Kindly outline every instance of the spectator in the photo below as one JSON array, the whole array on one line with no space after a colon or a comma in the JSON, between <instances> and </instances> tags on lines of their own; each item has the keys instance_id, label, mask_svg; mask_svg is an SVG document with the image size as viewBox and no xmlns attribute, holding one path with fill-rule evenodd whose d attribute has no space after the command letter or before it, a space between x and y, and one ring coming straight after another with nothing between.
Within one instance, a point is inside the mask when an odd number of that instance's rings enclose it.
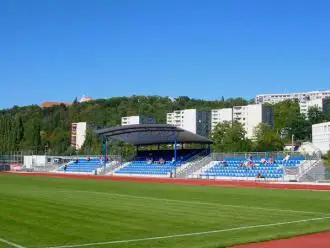
<instances>
[{"instance_id":1,"label":"spectator","mask_svg":"<svg viewBox=\"0 0 330 248\"><path fill-rule=\"evenodd\" d=\"M261 161L262 164L266 164L267 162L268 161L264 158L262 158Z\"/></svg>"},{"instance_id":2,"label":"spectator","mask_svg":"<svg viewBox=\"0 0 330 248\"><path fill-rule=\"evenodd\" d=\"M257 178L264 178L262 179L266 178L259 172L257 176Z\"/></svg>"},{"instance_id":3,"label":"spectator","mask_svg":"<svg viewBox=\"0 0 330 248\"><path fill-rule=\"evenodd\" d=\"M290 155L289 154L287 155L286 156L283 160L283 162L287 162L290 158Z\"/></svg>"}]
</instances>

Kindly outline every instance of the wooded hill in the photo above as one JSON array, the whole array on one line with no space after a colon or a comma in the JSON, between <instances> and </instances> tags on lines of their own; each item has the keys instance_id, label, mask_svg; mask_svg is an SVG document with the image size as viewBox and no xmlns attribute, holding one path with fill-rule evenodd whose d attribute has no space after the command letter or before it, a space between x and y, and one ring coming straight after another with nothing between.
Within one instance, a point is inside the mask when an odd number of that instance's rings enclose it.
<instances>
[{"instance_id":1,"label":"wooded hill","mask_svg":"<svg viewBox=\"0 0 330 248\"><path fill-rule=\"evenodd\" d=\"M49 108L42 108L36 105L21 107L16 106L10 109L0 110L0 153L6 153L14 151L33 151L42 155L45 151L50 154L74 154L73 150L70 146L70 138L71 122L77 122L84 121L92 124L110 127L120 125L122 116L143 115L156 119L158 123L166 123L166 113L176 110L193 108L204 110L227 108L235 106L246 105L254 102L241 98L232 98L213 101L209 101L198 99L192 99L185 96L179 97L174 100L168 97L152 96L133 96L131 97L117 97L106 99L100 99L83 103L78 103L76 99L71 106L60 105ZM308 140L311 136L311 124L329 120L329 114L324 114L317 109L311 109L308 120L299 113L299 104L294 101L286 101L272 106L275 113L275 124L274 128L262 128L267 132L271 130L275 135L284 134L280 141L284 143L293 133L298 140ZM86 139L85 145L79 153L97 154L101 152L101 143L97 138L93 136L89 129ZM221 142L211 135L216 143L214 147L216 151L221 151L222 146L216 142ZM237 149L233 146L231 151L246 149L261 149L255 146L251 147ZM115 144L112 150L114 153L120 144ZM259 131L259 135L264 136Z\"/></svg>"}]
</instances>

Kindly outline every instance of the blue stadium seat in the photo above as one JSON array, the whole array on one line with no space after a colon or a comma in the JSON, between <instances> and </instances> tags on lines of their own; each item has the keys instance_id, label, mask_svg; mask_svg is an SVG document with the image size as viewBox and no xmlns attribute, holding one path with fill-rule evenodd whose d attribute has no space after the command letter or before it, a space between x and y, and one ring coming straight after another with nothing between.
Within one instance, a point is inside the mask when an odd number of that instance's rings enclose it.
<instances>
[{"instance_id":1,"label":"blue stadium seat","mask_svg":"<svg viewBox=\"0 0 330 248\"><path fill-rule=\"evenodd\" d=\"M70 162L67 167L66 171L69 172L90 173L91 173L101 166L102 165L100 160L94 159L90 160L80 159L77 163L75 162ZM57 171L64 171L64 167L62 167Z\"/></svg>"},{"instance_id":2,"label":"blue stadium seat","mask_svg":"<svg viewBox=\"0 0 330 248\"><path fill-rule=\"evenodd\" d=\"M172 173L173 173L175 169L183 164L190 158L202 150L177 150L177 161L172 161L173 157L173 151L168 150L166 151L141 151L137 156L134 161L133 161L126 166L118 170L115 174L126 175L132 175L137 176L141 175L146 176L159 176L168 177ZM163 163L157 162L161 159L165 160ZM147 160L152 161L154 162L147 162Z\"/></svg>"},{"instance_id":3,"label":"blue stadium seat","mask_svg":"<svg viewBox=\"0 0 330 248\"><path fill-rule=\"evenodd\" d=\"M255 166L251 168L248 168L240 165L246 161L246 158L227 158L223 161L217 163L206 171L200 175L202 176L211 177L236 177L249 178L249 177L253 178L257 177L259 173L266 178L273 179L282 178L284 175L284 171L283 166L289 168L300 166L301 163L303 163L304 159L302 156L297 156L292 158L288 161L283 161L283 158L277 157L273 164L263 164L260 162L261 158L254 158L254 162Z\"/></svg>"}]
</instances>

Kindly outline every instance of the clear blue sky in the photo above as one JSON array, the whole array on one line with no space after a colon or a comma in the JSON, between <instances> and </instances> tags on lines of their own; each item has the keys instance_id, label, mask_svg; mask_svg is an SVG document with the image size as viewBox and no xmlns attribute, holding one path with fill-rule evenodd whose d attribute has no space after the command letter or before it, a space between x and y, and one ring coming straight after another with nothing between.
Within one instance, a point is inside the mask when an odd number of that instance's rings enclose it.
<instances>
[{"instance_id":1,"label":"clear blue sky","mask_svg":"<svg viewBox=\"0 0 330 248\"><path fill-rule=\"evenodd\" d=\"M196 98L213 99L235 96L252 98L259 93L273 93L325 89L330 89L330 1L310 0L198 0L42 0L1 0L0 5L0 90L1 94L0 109L15 105L39 104L43 101L69 101L84 94L97 98L116 96L129 96L134 94L174 96L185 95Z\"/></svg>"}]
</instances>

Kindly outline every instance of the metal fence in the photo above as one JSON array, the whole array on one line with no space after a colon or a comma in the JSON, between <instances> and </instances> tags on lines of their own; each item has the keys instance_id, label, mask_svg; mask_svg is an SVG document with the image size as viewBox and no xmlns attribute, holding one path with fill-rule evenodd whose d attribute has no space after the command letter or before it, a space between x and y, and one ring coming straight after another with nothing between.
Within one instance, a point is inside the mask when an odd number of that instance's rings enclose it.
<instances>
[{"instance_id":1,"label":"metal fence","mask_svg":"<svg viewBox=\"0 0 330 248\"><path fill-rule=\"evenodd\" d=\"M77 160L86 159L100 159L104 160L104 155L79 155L69 156L53 155L37 154L33 152L10 152L5 154L0 154L0 165L4 165L9 166L12 170L35 171L40 171L44 172L56 170L62 166L66 163ZM124 162L122 156L118 155L108 155L108 162L115 161L120 163Z\"/></svg>"},{"instance_id":2,"label":"metal fence","mask_svg":"<svg viewBox=\"0 0 330 248\"><path fill-rule=\"evenodd\" d=\"M297 152L286 152L280 151L282 152L244 152L224 153L212 153L212 160L217 161L221 161L227 158L237 158L248 159L251 155L253 159L254 158L265 158L267 159L272 158L275 160L279 158L283 158L288 155L291 157L303 157L305 161L306 160L317 160L321 159L320 155L316 153L310 154L305 154Z\"/></svg>"}]
</instances>

